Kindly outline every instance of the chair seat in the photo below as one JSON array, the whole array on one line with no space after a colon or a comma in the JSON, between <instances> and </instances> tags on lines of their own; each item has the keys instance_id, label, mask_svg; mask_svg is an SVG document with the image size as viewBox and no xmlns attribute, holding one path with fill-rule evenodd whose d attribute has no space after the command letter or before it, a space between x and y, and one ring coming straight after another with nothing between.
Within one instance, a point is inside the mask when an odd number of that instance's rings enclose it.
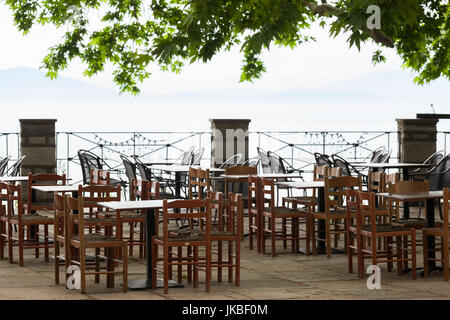
<instances>
[{"instance_id":1,"label":"chair seat","mask_svg":"<svg viewBox=\"0 0 450 320\"><path fill-rule=\"evenodd\" d=\"M199 241L204 241L204 238L201 236L197 234L192 234L190 233L188 234L183 233L178 235L168 237L168 242L180 242ZM157 236L156 239L160 241L164 241L164 237L160 236Z\"/></svg>"},{"instance_id":2,"label":"chair seat","mask_svg":"<svg viewBox=\"0 0 450 320\"><path fill-rule=\"evenodd\" d=\"M211 229L210 235L213 236L234 236L237 234L232 232L226 231L222 231L215 229ZM205 230L196 228L197 229L191 229L192 231L192 233L197 234L201 236L204 236L205 234Z\"/></svg>"},{"instance_id":3,"label":"chair seat","mask_svg":"<svg viewBox=\"0 0 450 320\"><path fill-rule=\"evenodd\" d=\"M44 203L31 203L30 205L26 204L23 204L24 209L25 208L28 208L30 206L32 208L48 208L50 209L54 207L54 203L52 202L46 202Z\"/></svg>"},{"instance_id":4,"label":"chair seat","mask_svg":"<svg viewBox=\"0 0 450 320\"><path fill-rule=\"evenodd\" d=\"M395 221L391 224L396 225L398 225L408 227L413 227L417 229L421 229L425 227L426 227L426 221L423 219L413 219L409 218L411 219L401 219L397 222Z\"/></svg>"},{"instance_id":5,"label":"chair seat","mask_svg":"<svg viewBox=\"0 0 450 320\"><path fill-rule=\"evenodd\" d=\"M376 232L379 233L391 232L400 231L411 231L411 229L409 228L397 225L387 224L377 224L376 227ZM364 231L368 231L368 232L372 231L372 226L368 224L362 226L362 230Z\"/></svg>"},{"instance_id":6,"label":"chair seat","mask_svg":"<svg viewBox=\"0 0 450 320\"><path fill-rule=\"evenodd\" d=\"M270 213L274 210L275 214L282 214L286 213L293 214L303 214L308 212L307 210L303 209L292 208L282 207L276 207L272 209L271 207L266 207L265 209L264 207L264 212L266 212Z\"/></svg>"},{"instance_id":7,"label":"chair seat","mask_svg":"<svg viewBox=\"0 0 450 320\"><path fill-rule=\"evenodd\" d=\"M112 219L100 218L85 218L84 221L85 225L93 225L91 224L100 225L104 225L109 224L107 225L112 225L116 224L116 221Z\"/></svg>"},{"instance_id":8,"label":"chair seat","mask_svg":"<svg viewBox=\"0 0 450 320\"><path fill-rule=\"evenodd\" d=\"M39 222L37 221L44 223L53 223L55 218L43 216L39 214L23 214L22 216L22 220L25 222ZM12 215L10 219L10 221L17 221L19 220L19 216L17 215Z\"/></svg>"},{"instance_id":9,"label":"chair seat","mask_svg":"<svg viewBox=\"0 0 450 320\"><path fill-rule=\"evenodd\" d=\"M121 240L115 237L107 236L99 234L85 234L84 237L85 242L121 242ZM73 240L80 241L80 239L79 235L76 235L72 237Z\"/></svg>"},{"instance_id":10,"label":"chair seat","mask_svg":"<svg viewBox=\"0 0 450 320\"><path fill-rule=\"evenodd\" d=\"M288 197L282 198L286 201L291 202L299 201L297 202L306 202L317 203L318 201L317 197L307 196L300 196L296 197Z\"/></svg>"}]
</instances>

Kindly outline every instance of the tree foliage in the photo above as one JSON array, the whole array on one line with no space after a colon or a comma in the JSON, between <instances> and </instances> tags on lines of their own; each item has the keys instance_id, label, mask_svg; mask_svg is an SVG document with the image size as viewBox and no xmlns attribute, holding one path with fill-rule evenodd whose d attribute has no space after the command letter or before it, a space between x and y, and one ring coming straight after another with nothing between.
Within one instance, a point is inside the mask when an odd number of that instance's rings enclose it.
<instances>
[{"instance_id":1,"label":"tree foliage","mask_svg":"<svg viewBox=\"0 0 450 320\"><path fill-rule=\"evenodd\" d=\"M417 72L416 82L422 84L440 77L450 78L450 6L447 0L338 0L329 3L312 0L132 0L74 0L70 1L52 0L5 0L12 11L17 28L27 34L35 24L52 24L59 28L66 27L67 31L61 42L52 47L43 61L43 66L49 77L54 78L75 58L80 58L86 66L85 75L91 76L103 71L107 63L111 62L114 66L114 79L122 91L139 92L138 84L150 75L151 67L156 67L178 73L186 63L206 62L219 52L239 45L243 58L241 81L251 81L262 76L266 69L260 58L262 52L274 45L287 46L293 48L315 38L306 32L314 22L330 30L330 36L346 33L350 46L360 46L368 41L375 41L380 47L371 59L375 63L386 61L380 49L384 47L393 47L404 62L404 66ZM366 11L370 5L377 5L381 10L381 29L367 29L367 20L371 14Z\"/></svg>"}]
</instances>

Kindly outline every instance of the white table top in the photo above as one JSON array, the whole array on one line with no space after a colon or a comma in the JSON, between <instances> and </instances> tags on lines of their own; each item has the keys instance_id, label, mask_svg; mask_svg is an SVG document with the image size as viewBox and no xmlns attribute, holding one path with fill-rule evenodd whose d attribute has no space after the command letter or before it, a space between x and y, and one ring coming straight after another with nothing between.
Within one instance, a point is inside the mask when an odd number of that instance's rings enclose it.
<instances>
[{"instance_id":1,"label":"white table top","mask_svg":"<svg viewBox=\"0 0 450 320\"><path fill-rule=\"evenodd\" d=\"M378 196L402 201L402 200L413 201L423 200L430 199L435 199L442 198L443 196L443 191L431 191L427 192L423 192L407 194L399 194L379 193L375 194Z\"/></svg>"},{"instance_id":2,"label":"white table top","mask_svg":"<svg viewBox=\"0 0 450 320\"><path fill-rule=\"evenodd\" d=\"M28 176L18 176L10 177L6 176L4 177L0 177L0 182L9 182L24 181L28 181Z\"/></svg>"},{"instance_id":3,"label":"white table top","mask_svg":"<svg viewBox=\"0 0 450 320\"><path fill-rule=\"evenodd\" d=\"M431 167L435 166L433 164L413 163L350 163L352 166L357 167L378 168L382 168L380 169L387 168L418 168Z\"/></svg>"},{"instance_id":4,"label":"white table top","mask_svg":"<svg viewBox=\"0 0 450 320\"><path fill-rule=\"evenodd\" d=\"M277 173L273 173L271 174L260 174L256 175L257 176L263 178L271 178L275 179L290 178L302 178L302 175L298 174L287 174ZM223 174L222 174L221 177L233 179L244 179L250 177L248 176L256 176L253 174L231 175Z\"/></svg>"},{"instance_id":5,"label":"white table top","mask_svg":"<svg viewBox=\"0 0 450 320\"><path fill-rule=\"evenodd\" d=\"M210 172L225 172L225 169L215 168L208 168L196 166L184 165L154 165L149 168L152 170L156 170L174 172L189 172L189 167L198 168L204 170L209 169Z\"/></svg>"},{"instance_id":6,"label":"white table top","mask_svg":"<svg viewBox=\"0 0 450 320\"><path fill-rule=\"evenodd\" d=\"M305 182L301 181L302 182L280 182L276 183L277 185L291 188L300 189L312 189L321 188L325 187L325 182L323 181L309 181Z\"/></svg>"},{"instance_id":7,"label":"white table top","mask_svg":"<svg viewBox=\"0 0 450 320\"><path fill-rule=\"evenodd\" d=\"M79 185L68 185L70 186L64 185L59 185L49 186L43 185L41 186L32 186L32 189L39 191L46 192L77 192L79 187ZM82 187L87 187L84 185L82 185Z\"/></svg>"},{"instance_id":8,"label":"white table top","mask_svg":"<svg viewBox=\"0 0 450 320\"><path fill-rule=\"evenodd\" d=\"M115 211L120 210L131 210L154 209L163 208L163 200L142 200L140 201L119 201L103 202L99 202L98 205ZM174 199L170 199L172 200L167 200L169 203L178 200Z\"/></svg>"}]
</instances>

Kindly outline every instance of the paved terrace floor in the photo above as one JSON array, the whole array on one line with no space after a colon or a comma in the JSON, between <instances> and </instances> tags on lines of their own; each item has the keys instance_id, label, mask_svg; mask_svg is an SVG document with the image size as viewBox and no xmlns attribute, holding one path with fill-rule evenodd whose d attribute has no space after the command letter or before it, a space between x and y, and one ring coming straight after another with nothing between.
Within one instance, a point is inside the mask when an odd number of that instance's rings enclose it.
<instances>
[{"instance_id":1,"label":"paved terrace floor","mask_svg":"<svg viewBox=\"0 0 450 320\"><path fill-rule=\"evenodd\" d=\"M76 290L67 290L64 285L54 285L53 261L45 262L42 256L38 259L34 259L34 250L25 250L25 267L19 267L17 263L17 251L15 251L16 264L9 264L6 260L0 261L0 299L73 299L106 300L118 299L161 300L166 299L199 300L210 299L214 300L289 299L303 300L308 299L349 299L353 300L370 299L450 299L450 283L443 280L442 273L436 273L426 278L419 277L413 281L410 274L398 276L396 272L390 273L382 266L382 290L368 290L366 284L366 279L359 279L357 275L347 273L347 254L334 254L330 260L325 256L307 256L300 254L294 254L278 245L279 255L271 258L269 243L267 243L268 254L264 255L248 249L248 238L242 243L241 276L241 286L237 287L226 282L218 284L214 273L210 292L205 294L201 271L200 276L201 283L195 290L188 283L185 288L169 289L169 295L164 295L163 289L122 292L120 284L121 277L116 277L116 288L107 290L104 277L99 284L95 284L92 276L88 278L88 294L82 294ZM129 279L145 278L145 260L140 260L135 257L129 257ZM422 249L418 246L418 266L423 266L422 257ZM63 267L61 269L61 279L64 279ZM339 245L343 247L343 240Z\"/></svg>"}]
</instances>

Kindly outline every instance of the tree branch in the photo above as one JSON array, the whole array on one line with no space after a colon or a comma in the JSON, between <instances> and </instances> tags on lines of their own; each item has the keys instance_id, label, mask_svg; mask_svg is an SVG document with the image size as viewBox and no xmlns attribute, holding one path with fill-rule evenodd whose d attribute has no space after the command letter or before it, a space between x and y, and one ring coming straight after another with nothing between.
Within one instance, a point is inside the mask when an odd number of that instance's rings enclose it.
<instances>
[{"instance_id":1,"label":"tree branch","mask_svg":"<svg viewBox=\"0 0 450 320\"><path fill-rule=\"evenodd\" d=\"M313 2L304 1L307 7L315 14L322 16L330 16L335 14L339 9L327 3L326 0L321 0L322 4L318 5ZM362 30L366 33L377 43L381 43L390 48L393 48L394 46L393 40L389 36L385 34L379 29L369 29Z\"/></svg>"}]
</instances>

